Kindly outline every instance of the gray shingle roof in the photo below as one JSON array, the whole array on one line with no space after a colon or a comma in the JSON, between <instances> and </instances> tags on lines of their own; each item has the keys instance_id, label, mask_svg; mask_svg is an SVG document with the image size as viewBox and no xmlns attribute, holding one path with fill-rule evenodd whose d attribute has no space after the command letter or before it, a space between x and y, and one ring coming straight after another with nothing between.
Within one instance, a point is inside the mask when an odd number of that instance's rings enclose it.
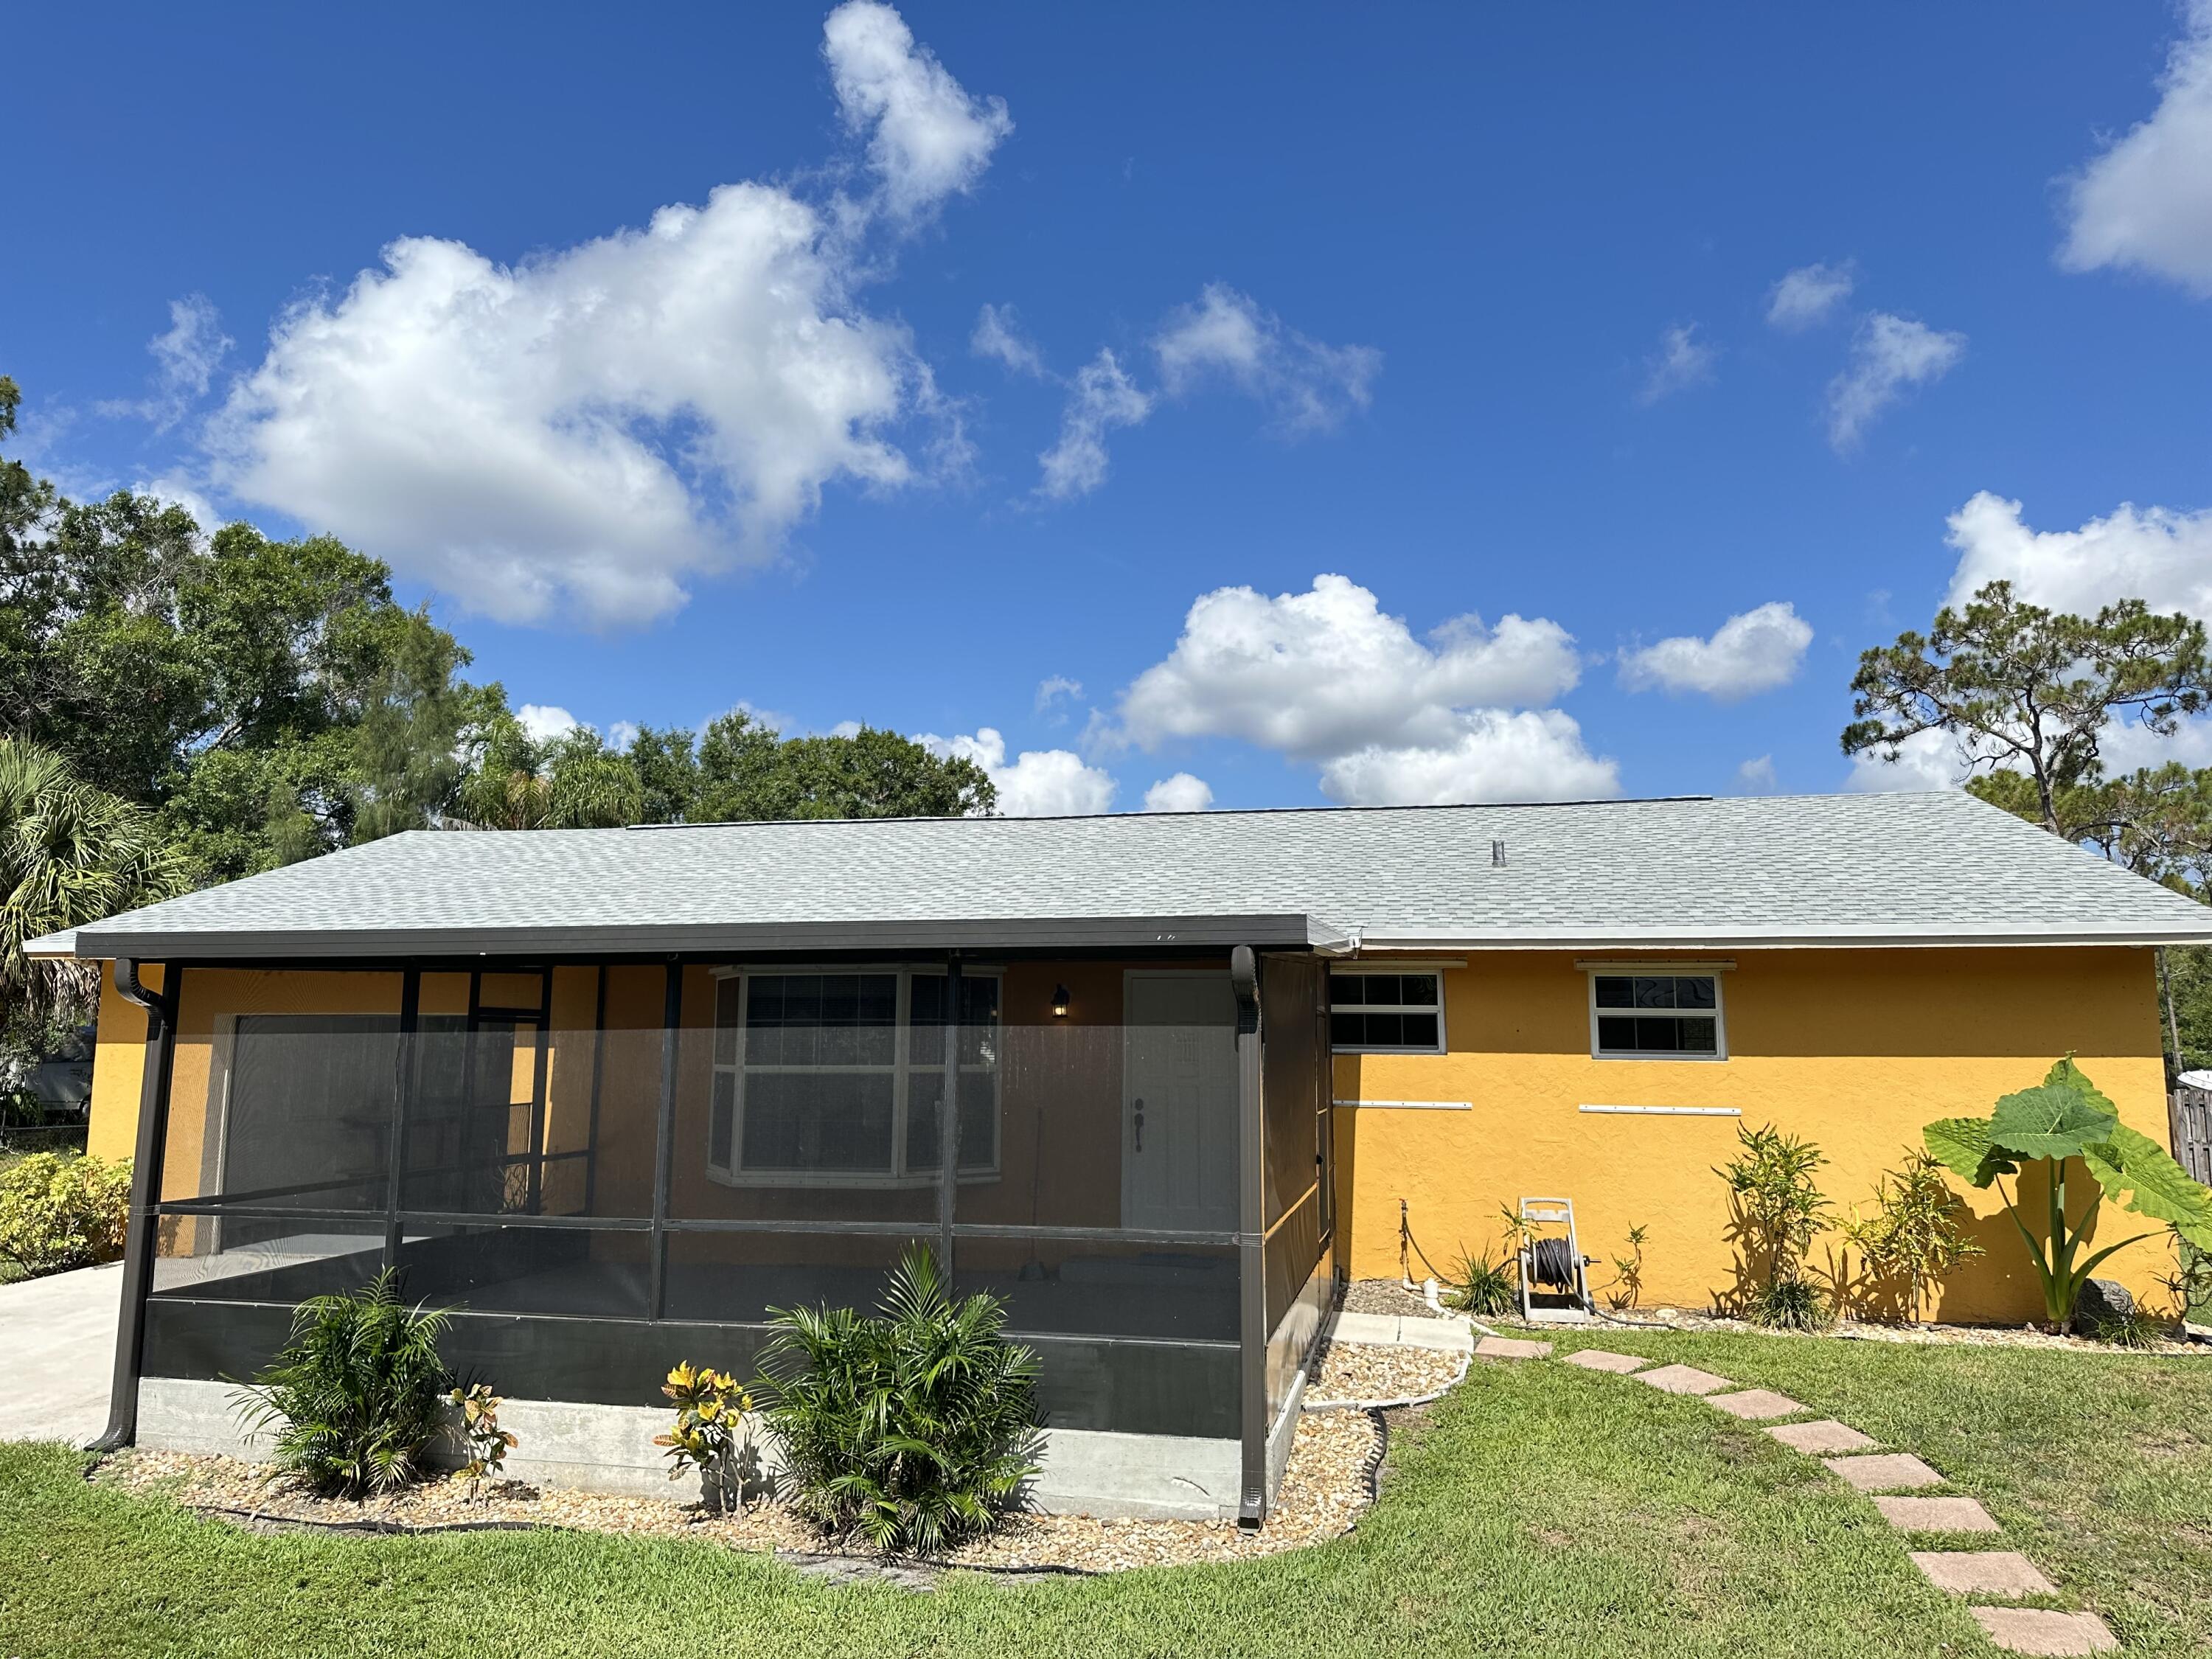
<instances>
[{"instance_id":1,"label":"gray shingle roof","mask_svg":"<svg viewBox=\"0 0 2212 1659\"><path fill-rule=\"evenodd\" d=\"M1333 943L1357 935L1368 945L1665 946L1998 942L2212 942L2212 911L1960 793L1055 817L779 823L606 830L408 834L176 899L58 936L45 948L92 957L211 957L955 945ZM1492 842L1505 842L1506 863L1492 866Z\"/></svg>"}]
</instances>

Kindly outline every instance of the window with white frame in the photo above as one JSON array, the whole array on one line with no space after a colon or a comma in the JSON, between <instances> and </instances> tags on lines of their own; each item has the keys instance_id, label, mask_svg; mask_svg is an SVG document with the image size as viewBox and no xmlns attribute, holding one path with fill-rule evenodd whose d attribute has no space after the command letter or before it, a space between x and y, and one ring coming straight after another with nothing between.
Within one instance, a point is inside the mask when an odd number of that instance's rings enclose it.
<instances>
[{"instance_id":1,"label":"window with white frame","mask_svg":"<svg viewBox=\"0 0 2212 1659\"><path fill-rule=\"evenodd\" d=\"M1726 1057L1718 976L1714 974L1594 971L1590 975L1593 1054L1596 1057L1715 1060Z\"/></svg>"},{"instance_id":2,"label":"window with white frame","mask_svg":"<svg viewBox=\"0 0 2212 1659\"><path fill-rule=\"evenodd\" d=\"M744 969L728 973L719 983L707 1163L710 1175L746 1184L921 1185L939 1178L940 1112L945 1075L945 975L941 970L901 967L842 971ZM998 1165L997 1058L1000 1048L1000 982L997 971L969 969L960 980L958 1170L963 1176L988 1176Z\"/></svg>"},{"instance_id":3,"label":"window with white frame","mask_svg":"<svg viewBox=\"0 0 2212 1659\"><path fill-rule=\"evenodd\" d=\"M1330 1023L1332 1048L1338 1052L1401 1053L1436 1053L1443 1051L1444 1037L1440 975L1437 970L1397 971L1333 969L1330 981Z\"/></svg>"}]
</instances>

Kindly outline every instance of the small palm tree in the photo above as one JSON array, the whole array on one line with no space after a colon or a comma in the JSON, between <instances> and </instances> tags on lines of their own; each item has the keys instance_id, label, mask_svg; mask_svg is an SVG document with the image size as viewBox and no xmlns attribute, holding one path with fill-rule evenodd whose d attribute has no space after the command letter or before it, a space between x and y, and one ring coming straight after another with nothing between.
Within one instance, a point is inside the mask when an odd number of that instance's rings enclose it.
<instances>
[{"instance_id":1,"label":"small palm tree","mask_svg":"<svg viewBox=\"0 0 2212 1659\"><path fill-rule=\"evenodd\" d=\"M459 787L456 811L446 819L453 829L515 830L616 827L636 822L642 813L641 789L636 771L621 754L606 749L594 733L581 728L544 741L534 740L516 719L501 710L486 723L477 741L477 761Z\"/></svg>"},{"instance_id":2,"label":"small palm tree","mask_svg":"<svg viewBox=\"0 0 2212 1659\"><path fill-rule=\"evenodd\" d=\"M0 737L0 998L14 1017L50 1021L82 1013L98 987L97 964L30 959L21 947L33 938L82 925L174 895L189 884L184 861L146 810L77 779L60 755L21 740Z\"/></svg>"}]
</instances>

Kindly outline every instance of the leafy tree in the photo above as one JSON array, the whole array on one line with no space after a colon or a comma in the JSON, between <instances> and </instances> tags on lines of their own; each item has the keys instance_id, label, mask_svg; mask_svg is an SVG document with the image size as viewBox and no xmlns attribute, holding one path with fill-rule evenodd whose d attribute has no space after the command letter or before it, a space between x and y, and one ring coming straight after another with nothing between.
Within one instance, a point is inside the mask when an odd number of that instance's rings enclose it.
<instances>
[{"instance_id":1,"label":"leafy tree","mask_svg":"<svg viewBox=\"0 0 2212 1659\"><path fill-rule=\"evenodd\" d=\"M1979 589L1961 612L1944 606L1927 635L1907 630L1893 645L1866 651L1852 683L1855 720L1841 734L1845 754L1872 751L1893 763L1902 742L1924 731L1942 731L1957 738L1974 766L2017 770L2033 784L2039 823L2061 832L2060 801L2068 790L2101 777L2100 739L2112 720L2130 712L2152 732L2170 735L2180 716L2203 708L2207 693L2206 629L2186 614L2157 615L2132 598L2105 607L2093 618L2052 611L2017 599L2008 581L1994 581Z\"/></svg>"},{"instance_id":2,"label":"leafy tree","mask_svg":"<svg viewBox=\"0 0 2212 1659\"><path fill-rule=\"evenodd\" d=\"M2052 800L2057 834L2090 848L2119 866L2203 902L2212 899L2212 768L2192 770L2177 762L2114 780L2077 782L2056 792ZM2212 959L2202 947L2166 947L2159 951L2159 975L2170 1074L2212 1059ZM2041 822L2041 802L2032 781L2018 772L1997 770L1969 780L1969 792L2032 822Z\"/></svg>"},{"instance_id":3,"label":"leafy tree","mask_svg":"<svg viewBox=\"0 0 2212 1659\"><path fill-rule=\"evenodd\" d=\"M91 504L69 501L15 461L0 462L0 731L58 751L87 783L158 811L201 881L230 878L412 824L429 823L448 803L461 769L453 758L467 688L456 679L469 657L427 614L397 604L386 566L325 536L279 542L242 523L205 534L184 508L125 491ZM0 435L12 428L21 395L10 381L0 386Z\"/></svg>"},{"instance_id":4,"label":"leafy tree","mask_svg":"<svg viewBox=\"0 0 2212 1659\"><path fill-rule=\"evenodd\" d=\"M2155 1234L2139 1233L2081 1256L2094 1237L2100 1203L2107 1199L2133 1212L2168 1224L2187 1245L2212 1249L2212 1194L2193 1181L2161 1146L2119 1121L2117 1108L2067 1057L2055 1063L2040 1085L2000 1097L1991 1119L1944 1119L1924 1126L1923 1139L1929 1155L1980 1189L1996 1186L2026 1245L2045 1294L2047 1320L2055 1330L2069 1320L2081 1286L2101 1262L2118 1250ZM2019 1175L2030 1164L2041 1166L2047 1209L2041 1237L2030 1228L2001 1177ZM2069 1175L2077 1164L2094 1179L2089 1206L2078 1218L2069 1214Z\"/></svg>"},{"instance_id":5,"label":"leafy tree","mask_svg":"<svg viewBox=\"0 0 2212 1659\"><path fill-rule=\"evenodd\" d=\"M673 729L643 728L625 753L640 785L641 823L957 816L989 812L997 802L989 775L969 760L940 757L899 733L865 726L854 732L787 738L742 708L711 721L695 746L690 734Z\"/></svg>"},{"instance_id":6,"label":"leafy tree","mask_svg":"<svg viewBox=\"0 0 2212 1659\"><path fill-rule=\"evenodd\" d=\"M711 722L699 744L697 787L687 817L696 822L777 819L960 816L989 811L996 804L995 788L983 769L964 758L940 757L897 732L864 726L853 733L786 738L739 709Z\"/></svg>"},{"instance_id":7,"label":"leafy tree","mask_svg":"<svg viewBox=\"0 0 2212 1659\"><path fill-rule=\"evenodd\" d=\"M641 726L625 752L638 777L641 793L641 823L664 823L688 821L698 787L698 766L692 734L675 727L661 729Z\"/></svg>"}]
</instances>

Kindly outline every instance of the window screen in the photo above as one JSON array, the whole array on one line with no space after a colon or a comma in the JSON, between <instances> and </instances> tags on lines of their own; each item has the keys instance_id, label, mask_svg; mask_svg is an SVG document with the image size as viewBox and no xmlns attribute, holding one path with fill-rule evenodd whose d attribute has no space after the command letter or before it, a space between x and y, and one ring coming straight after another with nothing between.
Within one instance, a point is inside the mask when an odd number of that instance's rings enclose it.
<instances>
[{"instance_id":1,"label":"window screen","mask_svg":"<svg viewBox=\"0 0 2212 1659\"><path fill-rule=\"evenodd\" d=\"M1592 976L1595 1054L1601 1056L1717 1058L1723 1053L1717 979L1712 975L1637 975L1598 974Z\"/></svg>"},{"instance_id":2,"label":"window screen","mask_svg":"<svg viewBox=\"0 0 2212 1659\"><path fill-rule=\"evenodd\" d=\"M1443 1046L1439 975L1436 973L1339 973L1331 975L1331 1046L1339 1050L1438 1052Z\"/></svg>"},{"instance_id":3,"label":"window screen","mask_svg":"<svg viewBox=\"0 0 2212 1659\"><path fill-rule=\"evenodd\" d=\"M939 1118L945 1073L943 975L895 969L839 974L746 972L723 979L717 988L715 1062L706 1152L709 1170L727 1179L896 1184L927 1182L939 1164ZM996 975L963 975L961 995L959 1168L985 1173L996 1168L1000 983Z\"/></svg>"}]
</instances>

